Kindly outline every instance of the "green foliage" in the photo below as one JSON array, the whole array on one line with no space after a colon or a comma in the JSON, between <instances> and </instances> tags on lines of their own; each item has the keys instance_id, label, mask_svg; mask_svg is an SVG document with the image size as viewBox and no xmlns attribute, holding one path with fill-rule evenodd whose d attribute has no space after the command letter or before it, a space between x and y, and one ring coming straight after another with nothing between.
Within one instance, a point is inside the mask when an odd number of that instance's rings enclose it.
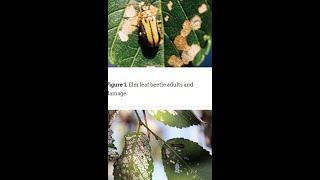
<instances>
[{"instance_id":1,"label":"green foliage","mask_svg":"<svg viewBox=\"0 0 320 180\"><path fill-rule=\"evenodd\" d=\"M116 148L114 144L113 145L114 139L112 137L113 131L111 129L112 122L113 122L119 111L113 110L109 111L108 112L108 160L113 161L119 156Z\"/></svg>"},{"instance_id":2,"label":"green foliage","mask_svg":"<svg viewBox=\"0 0 320 180\"><path fill-rule=\"evenodd\" d=\"M139 67L154 66L158 67L173 66L197 66L202 63L211 46L212 28L212 16L211 1L203 0L150 0L150 4L158 9L156 17L161 23L161 33L164 41L160 43L160 46L156 48L148 48L139 36L140 31L137 27L137 16L140 10L139 3L146 0L108 0L108 58L111 63L123 67ZM178 36L183 37L182 39L186 40L187 44L183 43L182 47L175 41ZM135 13L126 13L132 7L134 8ZM177 57L174 60L173 56Z\"/></svg>"},{"instance_id":3,"label":"green foliage","mask_svg":"<svg viewBox=\"0 0 320 180\"><path fill-rule=\"evenodd\" d=\"M188 110L150 110L149 112L153 117L155 119L161 122L166 125L174 127L181 128L189 127L193 125L199 125L201 121L192 111Z\"/></svg>"},{"instance_id":4,"label":"green foliage","mask_svg":"<svg viewBox=\"0 0 320 180\"><path fill-rule=\"evenodd\" d=\"M117 158L119 157L117 150L114 144L113 145L114 140L111 136L111 142L109 142L109 132L108 134L108 160L113 161ZM112 132L111 130L110 137L112 133Z\"/></svg>"},{"instance_id":5,"label":"green foliage","mask_svg":"<svg viewBox=\"0 0 320 180\"><path fill-rule=\"evenodd\" d=\"M142 120L136 110L136 114L140 125L138 128L137 132L130 132L125 137L125 145L120 157L114 157L115 161L113 174L115 180L130 179L139 179L148 180L152 179L152 175L154 168L149 137L140 131L140 126L144 126L149 131L150 131L155 138L163 143L161 150L161 155L164 168L168 180L180 180L196 179L207 180L212 179L212 157L208 152L195 142L182 138L176 138L165 141L151 130ZM181 111L164 110L160 111L148 111L160 121L171 126L175 126L181 128L200 124L201 120L191 111ZM108 125L112 123L118 111L109 111L109 120ZM112 152L117 152L113 143L113 138L111 143L108 142L108 149L114 147L115 151ZM146 115L143 121L147 122ZM110 151L108 151L108 156L110 161L110 157L109 155ZM158 178L163 179L163 176ZM183 123L176 123L180 121Z\"/></svg>"},{"instance_id":6,"label":"green foliage","mask_svg":"<svg viewBox=\"0 0 320 180\"><path fill-rule=\"evenodd\" d=\"M205 150L200 146L196 143L182 138L174 138L176 139L171 139L167 141L162 147L164 152L162 158L163 163L166 174L169 180L178 180L199 179L208 180L212 179L212 158L208 151Z\"/></svg>"},{"instance_id":7,"label":"green foliage","mask_svg":"<svg viewBox=\"0 0 320 180\"><path fill-rule=\"evenodd\" d=\"M143 133L132 132L125 136L125 146L122 155L117 160L114 166L114 176L115 180L125 179L129 180L130 179L142 179L147 180L152 179L152 173L154 169L153 164L153 160L151 156L151 147L149 144L147 136Z\"/></svg>"}]
</instances>

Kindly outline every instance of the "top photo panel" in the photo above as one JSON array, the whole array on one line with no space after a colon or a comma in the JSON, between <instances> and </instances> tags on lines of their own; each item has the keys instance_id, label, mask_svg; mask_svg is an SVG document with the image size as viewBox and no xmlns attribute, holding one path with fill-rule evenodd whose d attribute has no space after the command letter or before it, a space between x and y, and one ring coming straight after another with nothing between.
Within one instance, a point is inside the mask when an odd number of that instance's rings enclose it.
<instances>
[{"instance_id":1,"label":"top photo panel","mask_svg":"<svg viewBox=\"0 0 320 180\"><path fill-rule=\"evenodd\" d=\"M108 66L111 67L212 67L212 0L108 0Z\"/></svg>"}]
</instances>

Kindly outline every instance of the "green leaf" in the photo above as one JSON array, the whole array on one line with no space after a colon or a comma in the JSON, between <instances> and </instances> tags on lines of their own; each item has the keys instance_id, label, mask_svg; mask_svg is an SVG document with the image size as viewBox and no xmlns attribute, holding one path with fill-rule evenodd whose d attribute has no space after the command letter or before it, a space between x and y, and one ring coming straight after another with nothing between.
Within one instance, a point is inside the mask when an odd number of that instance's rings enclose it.
<instances>
[{"instance_id":1,"label":"green leaf","mask_svg":"<svg viewBox=\"0 0 320 180\"><path fill-rule=\"evenodd\" d=\"M127 179L125 180L134 179L141 179L148 180L152 179L152 175L154 168L153 164L153 160L151 156L151 147L148 140L147 136L143 133L131 132L125 136L125 146L122 155L117 160L114 165L114 172L113 172L115 180L122 179Z\"/></svg>"},{"instance_id":2,"label":"green leaf","mask_svg":"<svg viewBox=\"0 0 320 180\"><path fill-rule=\"evenodd\" d=\"M182 180L195 179L208 180L212 179L212 157L209 152L204 149L196 143L192 141L186 139L180 138L175 138L167 141L162 147L162 161L164 166L165 172L169 180Z\"/></svg>"},{"instance_id":3,"label":"green leaf","mask_svg":"<svg viewBox=\"0 0 320 180\"><path fill-rule=\"evenodd\" d=\"M112 138L113 130L112 132L111 127L112 123L119 112L120 111L115 110L112 110L108 111L108 160L113 161L117 158L119 157L117 150L114 144L113 145L114 139Z\"/></svg>"},{"instance_id":4,"label":"green leaf","mask_svg":"<svg viewBox=\"0 0 320 180\"><path fill-rule=\"evenodd\" d=\"M112 142L110 145L108 142L108 159L109 161L113 161L117 159L119 156L119 155L115 146L113 143L114 140L112 138ZM109 137L109 133L108 131L108 135Z\"/></svg>"},{"instance_id":5,"label":"green leaf","mask_svg":"<svg viewBox=\"0 0 320 180\"><path fill-rule=\"evenodd\" d=\"M154 66L158 67L173 66L197 66L202 63L211 46L212 28L212 14L211 5L209 5L207 0L150 0L150 4L157 9L157 13L156 17L161 23L160 29L163 40L157 48L148 48L139 35L138 20L138 15L140 11L139 2L147 3L147 0L108 0L108 58L111 64L115 64L121 67L139 67Z\"/></svg>"},{"instance_id":6,"label":"green leaf","mask_svg":"<svg viewBox=\"0 0 320 180\"><path fill-rule=\"evenodd\" d=\"M194 125L198 125L203 122L204 123L201 119L200 119L190 110L149 110L149 112L153 117L155 119L161 122L166 125L174 127L181 128L189 127Z\"/></svg>"}]
</instances>

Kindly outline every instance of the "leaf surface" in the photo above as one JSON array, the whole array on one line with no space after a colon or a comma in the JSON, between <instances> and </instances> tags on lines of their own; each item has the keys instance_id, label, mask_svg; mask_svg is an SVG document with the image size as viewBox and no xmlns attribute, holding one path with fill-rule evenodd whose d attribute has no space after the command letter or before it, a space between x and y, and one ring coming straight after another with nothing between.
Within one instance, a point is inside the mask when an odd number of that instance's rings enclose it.
<instances>
[{"instance_id":1,"label":"leaf surface","mask_svg":"<svg viewBox=\"0 0 320 180\"><path fill-rule=\"evenodd\" d=\"M126 179L126 180L133 179L139 179L148 180L152 179L152 174L154 170L153 161L151 154L151 147L149 144L147 136L143 133L131 132L125 136L125 146L122 155L117 160L114 165L114 172L113 172L115 180Z\"/></svg>"},{"instance_id":2,"label":"leaf surface","mask_svg":"<svg viewBox=\"0 0 320 180\"><path fill-rule=\"evenodd\" d=\"M208 180L212 179L212 157L209 152L202 148L201 146L194 142L186 139L180 138L175 138L167 141L162 147L162 160L164 167L168 180L184 180L195 179ZM169 147L166 145L168 143Z\"/></svg>"},{"instance_id":3,"label":"leaf surface","mask_svg":"<svg viewBox=\"0 0 320 180\"><path fill-rule=\"evenodd\" d=\"M189 127L195 125L199 125L202 121L190 110L149 110L149 112L153 117L155 119L161 122L166 125L173 127L182 128Z\"/></svg>"},{"instance_id":4,"label":"leaf surface","mask_svg":"<svg viewBox=\"0 0 320 180\"><path fill-rule=\"evenodd\" d=\"M111 127L112 123L119 112L118 110L111 110L109 111L108 112L108 160L113 161L117 158L119 157L117 150L114 144L113 145L114 139L112 138L113 130L112 132Z\"/></svg>"},{"instance_id":5,"label":"leaf surface","mask_svg":"<svg viewBox=\"0 0 320 180\"><path fill-rule=\"evenodd\" d=\"M211 0L150 0L150 3L157 12L156 18L159 22L160 31L163 40L157 48L149 48L139 35L141 30L138 26L138 15L140 11L139 2L147 2L144 0L108 0L108 58L111 64L115 64L121 67L144 67L151 66L160 67L173 66L177 67L184 66L199 66L203 61L211 46L212 28L212 19Z\"/></svg>"}]
</instances>

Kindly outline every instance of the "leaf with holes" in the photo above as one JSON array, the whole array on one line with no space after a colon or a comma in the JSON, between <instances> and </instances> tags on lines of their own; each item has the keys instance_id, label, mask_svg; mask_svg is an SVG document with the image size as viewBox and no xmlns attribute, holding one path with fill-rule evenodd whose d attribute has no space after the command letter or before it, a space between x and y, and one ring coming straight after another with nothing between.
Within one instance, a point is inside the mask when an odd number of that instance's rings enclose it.
<instances>
[{"instance_id":1,"label":"leaf with holes","mask_svg":"<svg viewBox=\"0 0 320 180\"><path fill-rule=\"evenodd\" d=\"M143 133L131 132L125 136L125 146L123 150L122 155L117 160L114 165L114 171L113 173L115 180L126 179L141 179L148 180L152 179L152 175L154 168L153 164L153 160L151 156L151 147L149 144L148 137Z\"/></svg>"},{"instance_id":2,"label":"leaf with holes","mask_svg":"<svg viewBox=\"0 0 320 180\"><path fill-rule=\"evenodd\" d=\"M212 157L209 152L204 149L196 143L192 141L186 139L180 138L175 138L167 141L162 147L162 160L164 167L168 180L181 180L196 179L207 180L212 179Z\"/></svg>"},{"instance_id":3,"label":"leaf with holes","mask_svg":"<svg viewBox=\"0 0 320 180\"><path fill-rule=\"evenodd\" d=\"M108 160L113 161L117 158L119 157L117 150L114 144L113 145L114 139L112 137L113 131L111 129L112 122L113 122L116 116L119 112L118 110L112 110L108 111Z\"/></svg>"},{"instance_id":4,"label":"leaf with holes","mask_svg":"<svg viewBox=\"0 0 320 180\"><path fill-rule=\"evenodd\" d=\"M176 67L187 66L199 66L203 61L209 51L211 46L212 28L212 17L211 0L196 0L150 0L150 11L156 12L157 22L151 26L152 22L144 26L144 29L151 29L155 32L160 32L161 36L161 40L158 47L148 47L140 34L143 30L139 22L140 8L148 3L146 0L108 0L108 58L111 64L115 64L121 67L141 67L152 66L159 67L172 66ZM148 37L154 37L155 35L151 33Z\"/></svg>"},{"instance_id":5,"label":"leaf with holes","mask_svg":"<svg viewBox=\"0 0 320 180\"><path fill-rule=\"evenodd\" d=\"M193 111L189 110L149 110L149 112L153 117L155 119L161 122L166 125L174 127L181 128L189 127L194 125L198 125L201 123L205 123L194 114Z\"/></svg>"}]
</instances>

